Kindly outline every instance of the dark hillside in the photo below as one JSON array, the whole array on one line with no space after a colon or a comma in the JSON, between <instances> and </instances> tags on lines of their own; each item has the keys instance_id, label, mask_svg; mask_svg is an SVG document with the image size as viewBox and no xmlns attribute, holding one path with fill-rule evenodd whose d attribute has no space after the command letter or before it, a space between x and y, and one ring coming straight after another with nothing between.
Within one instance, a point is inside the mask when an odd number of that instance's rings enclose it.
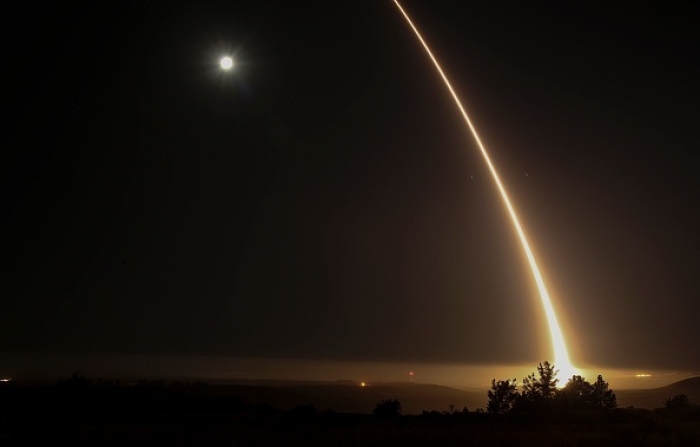
<instances>
[{"instance_id":1,"label":"dark hillside","mask_svg":"<svg viewBox=\"0 0 700 447\"><path fill-rule=\"evenodd\" d=\"M631 406L638 408L648 408L650 409L662 407L665 400L676 395L683 394L687 395L691 403L700 404L700 377L693 377L663 387L651 389L637 389L615 390L619 406L623 408Z\"/></svg>"}]
</instances>

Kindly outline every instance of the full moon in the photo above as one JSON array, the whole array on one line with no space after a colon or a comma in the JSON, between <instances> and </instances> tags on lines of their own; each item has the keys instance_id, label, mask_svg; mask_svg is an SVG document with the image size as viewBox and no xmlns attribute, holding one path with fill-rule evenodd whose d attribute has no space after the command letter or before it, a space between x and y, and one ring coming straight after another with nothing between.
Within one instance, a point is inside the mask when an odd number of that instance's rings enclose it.
<instances>
[{"instance_id":1,"label":"full moon","mask_svg":"<svg viewBox=\"0 0 700 447\"><path fill-rule=\"evenodd\" d=\"M223 57L220 61L220 65L222 69L227 70L231 69L233 65L233 61L231 57L225 56L227 57Z\"/></svg>"}]
</instances>

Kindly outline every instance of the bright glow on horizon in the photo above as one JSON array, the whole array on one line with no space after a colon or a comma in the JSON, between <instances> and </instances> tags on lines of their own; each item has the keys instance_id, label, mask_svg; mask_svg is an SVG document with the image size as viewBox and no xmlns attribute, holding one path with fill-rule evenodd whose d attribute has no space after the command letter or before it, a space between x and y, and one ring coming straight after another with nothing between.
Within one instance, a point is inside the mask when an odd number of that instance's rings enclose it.
<instances>
[{"instance_id":1,"label":"bright glow on horizon","mask_svg":"<svg viewBox=\"0 0 700 447\"><path fill-rule=\"evenodd\" d=\"M231 69L233 65L233 61L231 57L225 56L227 57L223 57L220 61L220 65L222 69L227 70Z\"/></svg>"},{"instance_id":2,"label":"bright glow on horizon","mask_svg":"<svg viewBox=\"0 0 700 447\"><path fill-rule=\"evenodd\" d=\"M570 362L563 335L557 320L556 315L541 275L525 235L522 229L513 207L487 152L462 104L442 69L418 30L397 0L393 0L416 35L432 61L452 96L471 132L490 171L497 186L516 230L526 255L539 291L541 300L548 322L554 354L554 365L559 372L558 377L560 381L559 386L563 386L569 378L580 373Z\"/></svg>"}]
</instances>

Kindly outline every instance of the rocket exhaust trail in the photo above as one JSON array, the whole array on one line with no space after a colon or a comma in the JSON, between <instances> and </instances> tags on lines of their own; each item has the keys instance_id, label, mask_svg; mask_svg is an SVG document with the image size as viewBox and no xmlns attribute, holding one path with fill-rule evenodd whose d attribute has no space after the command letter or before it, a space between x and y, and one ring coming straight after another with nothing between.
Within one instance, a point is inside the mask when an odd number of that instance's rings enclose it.
<instances>
[{"instance_id":1,"label":"rocket exhaust trail","mask_svg":"<svg viewBox=\"0 0 700 447\"><path fill-rule=\"evenodd\" d=\"M554 354L554 364L560 372L560 377L567 379L578 372L570 363L563 335L559 326L556 315L541 275L523 230L520 224L514 209L485 148L480 139L476 130L447 77L416 27L400 4L398 0L394 0L394 2L410 26L430 58L452 96L472 134L497 186L518 235L527 258L540 294L541 301L545 312L550 332Z\"/></svg>"}]
</instances>

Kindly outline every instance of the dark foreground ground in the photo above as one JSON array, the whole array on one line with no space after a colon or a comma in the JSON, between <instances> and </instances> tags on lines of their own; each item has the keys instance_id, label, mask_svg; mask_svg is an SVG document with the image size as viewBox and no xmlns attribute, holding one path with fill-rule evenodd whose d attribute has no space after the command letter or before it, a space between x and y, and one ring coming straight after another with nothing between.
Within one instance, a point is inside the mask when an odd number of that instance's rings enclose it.
<instances>
[{"instance_id":1,"label":"dark foreground ground","mask_svg":"<svg viewBox=\"0 0 700 447\"><path fill-rule=\"evenodd\" d=\"M310 445L451 445L474 446L630 446L663 445L700 446L700 409L696 407L674 410L619 409L611 411L569 413L521 414L502 416L452 409L392 417L323 411L303 402L291 409L281 410L265 404L252 404L233 396L230 388L200 384L156 385L93 385L70 383L61 386L7 387L0 388L0 445ZM270 387L256 391L274 397L275 389Z\"/></svg>"}]
</instances>

